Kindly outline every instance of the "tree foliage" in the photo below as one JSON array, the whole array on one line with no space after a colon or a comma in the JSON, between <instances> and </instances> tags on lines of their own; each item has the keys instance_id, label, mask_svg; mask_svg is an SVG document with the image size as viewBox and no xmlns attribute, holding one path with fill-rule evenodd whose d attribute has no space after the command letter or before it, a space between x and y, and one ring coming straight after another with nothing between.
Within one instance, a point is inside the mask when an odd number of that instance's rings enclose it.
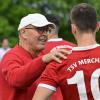
<instances>
[{"instance_id":1,"label":"tree foliage","mask_svg":"<svg viewBox=\"0 0 100 100\"><path fill-rule=\"evenodd\" d=\"M68 22L69 22L69 13L71 8L75 5L79 3L85 2L88 3L92 4L96 9L97 11L98 16L98 20L100 20L100 11L99 9L100 5L100 1L94 0L55 0L57 1L53 0L0 0L0 39L5 36L10 38L11 46L15 45L15 44L18 40L18 33L17 29L21 18L26 15L30 13L33 13L38 12L44 14L54 14L60 17L61 21L61 26L59 34L59 36L64 38L65 39L70 41L75 42L75 41L72 34L71 35L71 31L70 26ZM97 33L97 37L96 37L98 42L100 43L100 33Z\"/></svg>"}]
</instances>

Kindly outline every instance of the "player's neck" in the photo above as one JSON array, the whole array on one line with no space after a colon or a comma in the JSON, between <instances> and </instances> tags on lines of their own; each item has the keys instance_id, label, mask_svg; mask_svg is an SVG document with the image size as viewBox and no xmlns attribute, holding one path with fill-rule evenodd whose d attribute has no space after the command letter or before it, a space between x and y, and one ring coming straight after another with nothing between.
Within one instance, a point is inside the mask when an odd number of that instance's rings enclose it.
<instances>
[{"instance_id":1,"label":"player's neck","mask_svg":"<svg viewBox=\"0 0 100 100\"><path fill-rule=\"evenodd\" d=\"M58 34L54 33L55 34L52 33L48 35L48 40L51 39L58 38Z\"/></svg>"},{"instance_id":2,"label":"player's neck","mask_svg":"<svg viewBox=\"0 0 100 100\"><path fill-rule=\"evenodd\" d=\"M95 39L95 34L91 34L85 33L87 34L83 34L77 38L77 42L78 46L85 46L92 45L97 43Z\"/></svg>"}]
</instances>

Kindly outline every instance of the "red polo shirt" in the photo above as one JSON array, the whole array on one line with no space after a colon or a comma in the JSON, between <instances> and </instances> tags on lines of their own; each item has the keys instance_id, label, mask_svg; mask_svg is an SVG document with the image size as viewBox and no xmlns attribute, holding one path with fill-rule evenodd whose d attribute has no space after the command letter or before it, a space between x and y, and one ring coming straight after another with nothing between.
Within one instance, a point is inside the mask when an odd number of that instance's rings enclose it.
<instances>
[{"instance_id":1,"label":"red polo shirt","mask_svg":"<svg viewBox=\"0 0 100 100\"><path fill-rule=\"evenodd\" d=\"M20 46L17 45L7 53L4 57L0 64L0 100L31 100L34 92L37 85L35 81L36 81L36 79L40 76L42 72L45 68L46 64L42 61L41 57L35 58L33 59L31 55L24 49Z\"/></svg>"}]
</instances>

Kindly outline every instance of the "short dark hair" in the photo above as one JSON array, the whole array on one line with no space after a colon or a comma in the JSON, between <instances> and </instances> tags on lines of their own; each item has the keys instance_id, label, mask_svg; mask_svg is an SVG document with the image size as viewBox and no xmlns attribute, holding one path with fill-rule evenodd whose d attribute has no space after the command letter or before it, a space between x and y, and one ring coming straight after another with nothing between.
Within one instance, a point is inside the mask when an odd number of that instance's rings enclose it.
<instances>
[{"instance_id":1,"label":"short dark hair","mask_svg":"<svg viewBox=\"0 0 100 100\"><path fill-rule=\"evenodd\" d=\"M90 5L85 3L80 3L82 4L79 4L72 8L70 15L70 19L72 24L74 24L78 27L79 31L85 32L88 31L94 32L96 28L97 22L97 16L95 8Z\"/></svg>"},{"instance_id":2,"label":"short dark hair","mask_svg":"<svg viewBox=\"0 0 100 100\"><path fill-rule=\"evenodd\" d=\"M46 15L45 15L48 21L52 22L53 23L59 28L60 26L60 17L53 14L48 14Z\"/></svg>"}]
</instances>

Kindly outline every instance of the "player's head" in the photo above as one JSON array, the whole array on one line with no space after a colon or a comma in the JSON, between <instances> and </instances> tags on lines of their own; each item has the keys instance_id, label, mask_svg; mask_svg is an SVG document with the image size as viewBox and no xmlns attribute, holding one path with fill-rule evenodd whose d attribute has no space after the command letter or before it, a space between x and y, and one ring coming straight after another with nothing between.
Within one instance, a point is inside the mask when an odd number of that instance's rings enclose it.
<instances>
[{"instance_id":1,"label":"player's head","mask_svg":"<svg viewBox=\"0 0 100 100\"><path fill-rule=\"evenodd\" d=\"M88 32L95 33L97 26L97 16L95 8L90 5L85 3L80 3L82 4L79 4L72 8L70 15L71 24L72 28L72 32L75 33L75 29L76 29L81 33Z\"/></svg>"},{"instance_id":2,"label":"player's head","mask_svg":"<svg viewBox=\"0 0 100 100\"><path fill-rule=\"evenodd\" d=\"M56 25L55 29L56 31L55 32L57 35L59 30L60 24L60 20L59 16L57 16L53 14L50 14L46 15L47 20L50 22L54 23ZM54 28L53 27L53 29L54 29Z\"/></svg>"},{"instance_id":3,"label":"player's head","mask_svg":"<svg viewBox=\"0 0 100 100\"><path fill-rule=\"evenodd\" d=\"M59 16L57 16L53 14L47 14L46 17L48 21L54 23L55 24L55 28L52 28L50 33L49 31L48 38L49 39L54 38L58 38L58 34L60 26L60 20Z\"/></svg>"}]
</instances>

